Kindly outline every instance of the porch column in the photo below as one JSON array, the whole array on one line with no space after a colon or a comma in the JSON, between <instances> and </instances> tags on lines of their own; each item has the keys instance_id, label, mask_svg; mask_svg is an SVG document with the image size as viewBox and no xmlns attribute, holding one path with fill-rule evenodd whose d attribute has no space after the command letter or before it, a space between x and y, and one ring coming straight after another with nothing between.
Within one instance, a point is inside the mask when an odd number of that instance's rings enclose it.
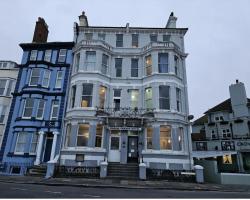
<instances>
[{"instance_id":1,"label":"porch column","mask_svg":"<svg viewBox=\"0 0 250 200\"><path fill-rule=\"evenodd\" d=\"M39 131L38 147L37 150L36 159L34 163L34 165L39 165L41 161L41 156L43 143L44 135L44 131Z\"/></svg>"},{"instance_id":2,"label":"porch column","mask_svg":"<svg viewBox=\"0 0 250 200\"><path fill-rule=\"evenodd\" d=\"M55 132L57 131L53 132L53 136L54 134L53 138L52 149L51 150L50 161L52 161L55 157L55 153L56 149L57 139L59 132Z\"/></svg>"}]
</instances>

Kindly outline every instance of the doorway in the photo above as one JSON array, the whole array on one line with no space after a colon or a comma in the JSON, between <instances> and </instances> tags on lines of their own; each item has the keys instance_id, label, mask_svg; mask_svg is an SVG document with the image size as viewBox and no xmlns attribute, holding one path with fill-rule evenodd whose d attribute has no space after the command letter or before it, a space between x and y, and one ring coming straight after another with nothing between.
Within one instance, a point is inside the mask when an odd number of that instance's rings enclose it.
<instances>
[{"instance_id":1,"label":"doorway","mask_svg":"<svg viewBox=\"0 0 250 200\"><path fill-rule=\"evenodd\" d=\"M109 146L109 152L108 161L111 162L120 162L120 133L119 131L111 131Z\"/></svg>"},{"instance_id":2,"label":"doorway","mask_svg":"<svg viewBox=\"0 0 250 200\"><path fill-rule=\"evenodd\" d=\"M45 141L44 150L43 162L48 162L50 159L51 152L53 140L53 136L52 132L48 132L50 133L47 133Z\"/></svg>"},{"instance_id":3,"label":"doorway","mask_svg":"<svg viewBox=\"0 0 250 200\"><path fill-rule=\"evenodd\" d=\"M138 136L128 136L128 151L127 158L128 162L138 162Z\"/></svg>"}]
</instances>

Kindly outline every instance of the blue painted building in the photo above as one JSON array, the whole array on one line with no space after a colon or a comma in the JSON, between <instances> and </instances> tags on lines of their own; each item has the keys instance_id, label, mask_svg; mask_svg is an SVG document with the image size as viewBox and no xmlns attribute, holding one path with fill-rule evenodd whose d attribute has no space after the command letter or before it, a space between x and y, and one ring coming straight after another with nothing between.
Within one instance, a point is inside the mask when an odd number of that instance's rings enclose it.
<instances>
[{"instance_id":1,"label":"blue painted building","mask_svg":"<svg viewBox=\"0 0 250 200\"><path fill-rule=\"evenodd\" d=\"M16 86L13 96L13 101L10 110L10 115L8 120L4 138L5 143L3 145L1 151L4 151L2 163L3 161L5 168L5 172L15 174L25 174L29 167L42 165L46 166L48 162L53 162L58 156L60 149L62 135L62 124L65 110L67 87L69 80L70 69L72 61L72 52L73 42L47 42L47 36L48 32L46 22L41 18L39 18L34 35L33 42L20 44L23 50L23 54Z\"/></svg>"}]
</instances>

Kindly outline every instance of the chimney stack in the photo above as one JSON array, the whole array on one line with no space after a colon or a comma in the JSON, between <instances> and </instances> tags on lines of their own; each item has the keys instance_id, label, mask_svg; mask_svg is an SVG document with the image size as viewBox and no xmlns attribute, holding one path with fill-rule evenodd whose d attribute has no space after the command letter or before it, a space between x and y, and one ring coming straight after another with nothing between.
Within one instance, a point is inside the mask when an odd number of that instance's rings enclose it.
<instances>
[{"instance_id":1,"label":"chimney stack","mask_svg":"<svg viewBox=\"0 0 250 200\"><path fill-rule=\"evenodd\" d=\"M232 109L234 113L234 117L244 117L248 116L247 98L245 87L243 83L236 80L236 82L237 83L230 85L229 89L230 93L231 103Z\"/></svg>"},{"instance_id":2,"label":"chimney stack","mask_svg":"<svg viewBox=\"0 0 250 200\"><path fill-rule=\"evenodd\" d=\"M173 12L171 12L171 13L168 20L167 24L165 28L176 28L176 25L177 17L175 17Z\"/></svg>"},{"instance_id":3,"label":"chimney stack","mask_svg":"<svg viewBox=\"0 0 250 200\"><path fill-rule=\"evenodd\" d=\"M36 21L35 31L34 29L33 41L31 42L36 43L46 43L47 41L49 31L48 30L48 26L43 18L39 17L37 23Z\"/></svg>"},{"instance_id":4,"label":"chimney stack","mask_svg":"<svg viewBox=\"0 0 250 200\"><path fill-rule=\"evenodd\" d=\"M83 10L82 15L79 16L79 26L81 26L88 27L88 23L87 16L86 16L84 11Z\"/></svg>"}]
</instances>

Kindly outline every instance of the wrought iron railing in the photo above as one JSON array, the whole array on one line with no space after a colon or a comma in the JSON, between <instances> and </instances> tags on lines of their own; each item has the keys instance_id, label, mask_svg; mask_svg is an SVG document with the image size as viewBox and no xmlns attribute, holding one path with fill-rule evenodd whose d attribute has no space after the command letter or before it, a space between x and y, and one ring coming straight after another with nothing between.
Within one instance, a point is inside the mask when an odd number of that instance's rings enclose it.
<instances>
[{"instance_id":1,"label":"wrought iron railing","mask_svg":"<svg viewBox=\"0 0 250 200\"><path fill-rule=\"evenodd\" d=\"M60 177L72 177L70 176L79 177L99 177L100 173L100 169L99 167L95 167L79 166L57 166L57 168L55 172L55 176Z\"/></svg>"},{"instance_id":2,"label":"wrought iron railing","mask_svg":"<svg viewBox=\"0 0 250 200\"><path fill-rule=\"evenodd\" d=\"M128 118L132 118L149 117L154 117L154 108L150 109L139 108L135 107L135 108L128 107L124 107L118 108L108 107L104 108L96 107L96 115L99 116L117 117Z\"/></svg>"}]
</instances>

